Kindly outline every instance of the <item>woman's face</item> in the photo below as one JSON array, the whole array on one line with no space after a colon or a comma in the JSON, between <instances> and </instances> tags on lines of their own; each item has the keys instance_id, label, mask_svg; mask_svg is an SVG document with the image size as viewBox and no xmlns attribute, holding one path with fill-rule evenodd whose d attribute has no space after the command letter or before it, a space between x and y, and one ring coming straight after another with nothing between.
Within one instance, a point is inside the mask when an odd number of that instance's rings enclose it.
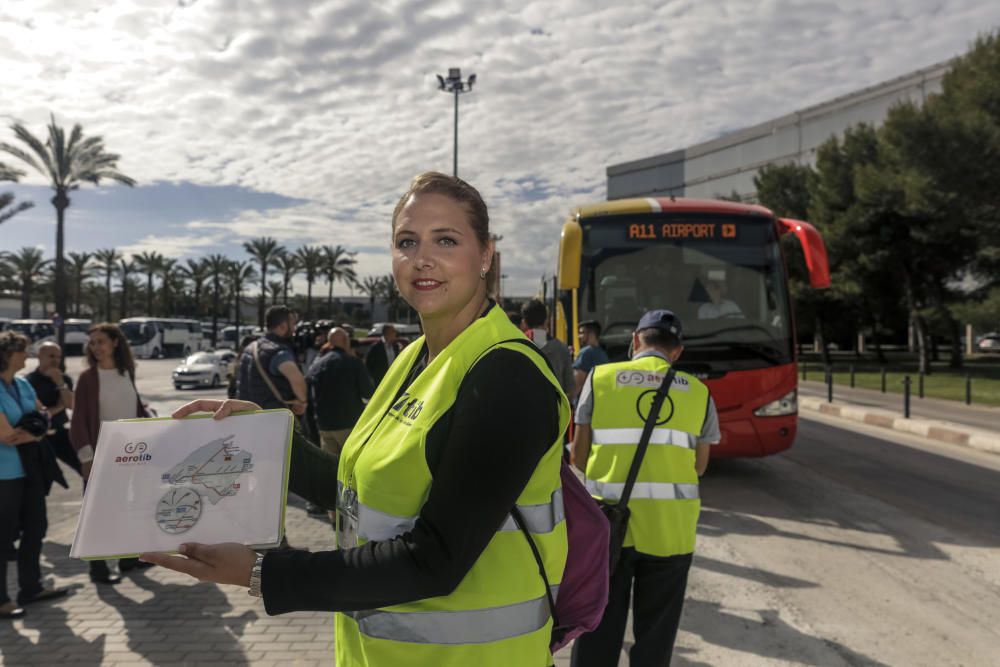
<instances>
[{"instance_id":1,"label":"woman's face","mask_svg":"<svg viewBox=\"0 0 1000 667\"><path fill-rule=\"evenodd\" d=\"M402 296L423 318L455 315L477 298L485 298L485 283L480 276L482 270L490 268L491 248L482 248L468 219L467 207L442 194L430 193L413 195L398 215L394 232L392 258L393 274Z\"/></svg>"},{"instance_id":2,"label":"woman's face","mask_svg":"<svg viewBox=\"0 0 1000 667\"><path fill-rule=\"evenodd\" d=\"M103 362L113 358L114 350L117 344L106 333L99 331L90 334L88 345L97 362Z\"/></svg>"}]
</instances>

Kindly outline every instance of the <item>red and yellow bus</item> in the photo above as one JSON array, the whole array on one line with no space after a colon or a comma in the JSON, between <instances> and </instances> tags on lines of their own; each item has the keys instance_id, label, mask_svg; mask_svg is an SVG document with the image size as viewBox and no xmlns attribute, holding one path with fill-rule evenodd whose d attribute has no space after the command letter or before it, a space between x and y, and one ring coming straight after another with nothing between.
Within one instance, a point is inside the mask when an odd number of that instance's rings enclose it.
<instances>
[{"instance_id":1,"label":"red and yellow bus","mask_svg":"<svg viewBox=\"0 0 1000 667\"><path fill-rule=\"evenodd\" d=\"M576 348L579 322L594 319L602 326L601 342L613 362L627 358L632 333L643 311L667 307L682 318L685 352L676 366L706 381L718 408L723 438L712 454L718 457L759 457L779 452L793 445L797 421L797 379L795 330L780 237L791 232L800 240L813 288L828 288L830 280L826 248L819 233L806 222L779 218L762 206L711 200L701 200L666 197L616 200L577 207L563 226L559 254L556 335Z\"/></svg>"}]
</instances>

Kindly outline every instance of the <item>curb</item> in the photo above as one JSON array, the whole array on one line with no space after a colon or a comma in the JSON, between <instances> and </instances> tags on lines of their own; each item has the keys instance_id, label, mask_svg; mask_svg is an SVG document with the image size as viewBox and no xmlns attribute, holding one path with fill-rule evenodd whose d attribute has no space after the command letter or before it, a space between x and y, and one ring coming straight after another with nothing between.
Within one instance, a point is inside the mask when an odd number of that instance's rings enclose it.
<instances>
[{"instance_id":1,"label":"curb","mask_svg":"<svg viewBox=\"0 0 1000 667\"><path fill-rule=\"evenodd\" d=\"M983 430L943 421L919 419L905 419L892 412L876 408L865 408L854 405L838 403L829 403L821 398L799 396L799 407L803 410L915 435L951 444L957 444L1000 455L1000 433Z\"/></svg>"}]
</instances>

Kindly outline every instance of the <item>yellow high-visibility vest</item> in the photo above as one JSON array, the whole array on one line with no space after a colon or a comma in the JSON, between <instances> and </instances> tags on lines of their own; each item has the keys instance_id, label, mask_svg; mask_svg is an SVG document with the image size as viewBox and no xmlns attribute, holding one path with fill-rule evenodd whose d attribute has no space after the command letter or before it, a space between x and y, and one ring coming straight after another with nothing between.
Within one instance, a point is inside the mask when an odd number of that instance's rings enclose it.
<instances>
[{"instance_id":1,"label":"yellow high-visibility vest","mask_svg":"<svg viewBox=\"0 0 1000 667\"><path fill-rule=\"evenodd\" d=\"M559 394L560 431L516 501L542 557L550 585L558 588L568 552L560 477L562 434L569 422L569 404L542 356L529 351L524 344L503 341L526 338L497 306L460 334L400 393L423 348L423 337L408 345L393 363L344 446L338 472L338 545L346 549L373 540L388 540L413 528L434 480L425 460L426 438L432 427L453 405L461 383L475 363L492 348L503 347L526 355ZM545 667L552 663L549 649L551 618L544 584L527 540L510 515L456 589L448 595L372 610L335 614L337 667L396 667L432 665L436 667ZM517 419L517 415L497 415L496 419Z\"/></svg>"},{"instance_id":2,"label":"yellow high-visibility vest","mask_svg":"<svg viewBox=\"0 0 1000 667\"><path fill-rule=\"evenodd\" d=\"M662 406L629 501L631 513L624 545L634 547L638 552L656 556L669 556L694 552L700 504L695 448L706 418L710 397L707 387L691 375L679 371ZM595 366L592 379L593 402L592 445L586 467L587 487L594 497L611 502L621 497L653 397L670 367L666 360L655 354L628 361Z\"/></svg>"}]
</instances>

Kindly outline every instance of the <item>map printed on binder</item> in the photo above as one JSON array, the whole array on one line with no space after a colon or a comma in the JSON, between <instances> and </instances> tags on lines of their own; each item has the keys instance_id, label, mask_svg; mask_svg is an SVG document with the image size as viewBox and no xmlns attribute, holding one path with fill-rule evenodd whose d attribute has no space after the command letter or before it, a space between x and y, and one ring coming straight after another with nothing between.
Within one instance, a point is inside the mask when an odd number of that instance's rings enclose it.
<instances>
[{"instance_id":1,"label":"map printed on binder","mask_svg":"<svg viewBox=\"0 0 1000 667\"><path fill-rule=\"evenodd\" d=\"M150 551L174 551L186 541L213 543L233 541L260 548L279 545L282 534L293 417L287 410L268 410L233 416L225 419L144 419L103 423L70 556L81 558L116 557Z\"/></svg>"}]
</instances>

